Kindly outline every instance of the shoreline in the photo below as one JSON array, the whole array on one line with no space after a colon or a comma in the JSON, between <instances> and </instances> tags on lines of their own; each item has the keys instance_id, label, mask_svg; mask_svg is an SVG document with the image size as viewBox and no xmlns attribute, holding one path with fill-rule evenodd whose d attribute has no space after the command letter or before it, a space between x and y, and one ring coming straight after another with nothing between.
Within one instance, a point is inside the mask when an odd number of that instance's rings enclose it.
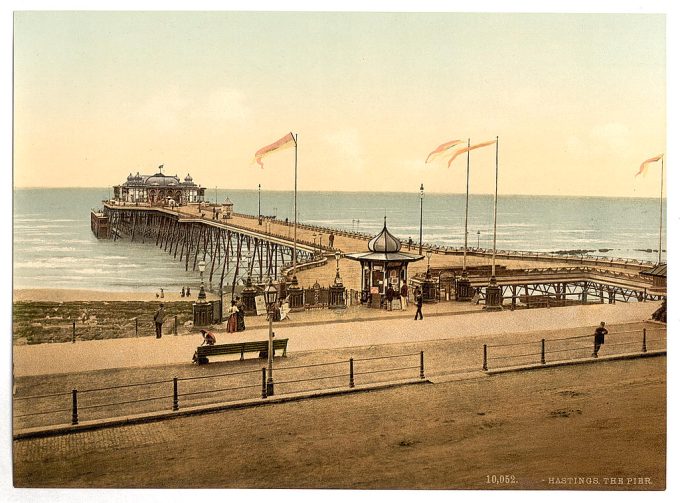
<instances>
[{"instance_id":1,"label":"shoreline","mask_svg":"<svg viewBox=\"0 0 680 503\"><path fill-rule=\"evenodd\" d=\"M157 291L113 291L77 289L43 288L12 289L12 303L23 302L67 302L90 301L106 301L110 302L121 301L139 301L156 302L162 300L156 297ZM196 301L200 287L195 287L190 297L181 297L180 293L165 291L163 300L167 302ZM219 299L219 296L206 290L206 296L207 300Z\"/></svg>"}]
</instances>

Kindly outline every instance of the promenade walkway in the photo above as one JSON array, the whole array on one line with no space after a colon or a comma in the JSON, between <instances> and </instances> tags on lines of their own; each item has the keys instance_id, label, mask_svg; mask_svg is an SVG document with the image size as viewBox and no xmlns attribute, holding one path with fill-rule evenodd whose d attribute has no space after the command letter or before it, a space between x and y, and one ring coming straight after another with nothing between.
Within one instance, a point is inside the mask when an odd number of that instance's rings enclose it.
<instances>
[{"instance_id":1,"label":"promenade walkway","mask_svg":"<svg viewBox=\"0 0 680 503\"><path fill-rule=\"evenodd\" d=\"M436 340L462 340L477 339L477 347L485 342L482 336L492 336L496 339L516 342L531 339L531 332L567 329L581 327L593 327L603 320L610 324L641 322L649 319L660 302L599 304L583 306L571 306L551 309L492 312L431 316L426 305L424 321L412 320L414 309L412 305L404 315L392 312L389 318L377 318L372 321L366 319L341 323L332 323L342 317L329 309L303 323L275 323L276 338L289 338L288 352L292 353L405 343L419 343ZM67 343L14 346L15 377L80 372L95 370L139 367L190 363L192 354L201 341L200 333L176 336L165 335L160 339L148 337L113 339ZM218 343L268 339L268 330L264 324L238 333L216 331Z\"/></svg>"}]
</instances>

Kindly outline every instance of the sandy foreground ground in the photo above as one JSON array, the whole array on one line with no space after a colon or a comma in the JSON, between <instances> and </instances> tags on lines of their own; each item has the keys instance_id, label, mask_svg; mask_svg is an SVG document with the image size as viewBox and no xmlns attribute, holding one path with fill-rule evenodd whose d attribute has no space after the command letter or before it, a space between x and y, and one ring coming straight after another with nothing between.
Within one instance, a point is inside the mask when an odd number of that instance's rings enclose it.
<instances>
[{"instance_id":1,"label":"sandy foreground ground","mask_svg":"<svg viewBox=\"0 0 680 503\"><path fill-rule=\"evenodd\" d=\"M665 488L665 385L666 357L658 357L506 374L438 384L422 384L358 394L307 400L31 440L14 441L14 482L17 487L144 487L161 488L194 487L259 488L507 489L656 490Z\"/></svg>"}]
</instances>

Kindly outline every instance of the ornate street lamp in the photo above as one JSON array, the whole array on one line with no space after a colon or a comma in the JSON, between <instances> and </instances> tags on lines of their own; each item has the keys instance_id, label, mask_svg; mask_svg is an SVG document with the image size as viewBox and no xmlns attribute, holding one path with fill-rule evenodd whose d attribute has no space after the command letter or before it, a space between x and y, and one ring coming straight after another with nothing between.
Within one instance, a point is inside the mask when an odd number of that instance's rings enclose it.
<instances>
[{"instance_id":1,"label":"ornate street lamp","mask_svg":"<svg viewBox=\"0 0 680 503\"><path fill-rule=\"evenodd\" d=\"M429 276L430 268L430 261L432 254L432 250L427 250L426 254L427 262L427 273Z\"/></svg>"},{"instance_id":2,"label":"ornate street lamp","mask_svg":"<svg viewBox=\"0 0 680 503\"><path fill-rule=\"evenodd\" d=\"M261 206L261 186L262 185L258 184L258 225L262 225Z\"/></svg>"},{"instance_id":3,"label":"ornate street lamp","mask_svg":"<svg viewBox=\"0 0 680 503\"><path fill-rule=\"evenodd\" d=\"M342 284L342 282L339 273L339 261L342 255L340 251L336 251L334 257L335 255L336 263L336 271L335 284L338 285Z\"/></svg>"},{"instance_id":4,"label":"ornate street lamp","mask_svg":"<svg viewBox=\"0 0 680 503\"><path fill-rule=\"evenodd\" d=\"M477 249L479 249L480 245L480 230L478 230L477 233L478 240L478 244Z\"/></svg>"},{"instance_id":5,"label":"ornate street lamp","mask_svg":"<svg viewBox=\"0 0 680 503\"><path fill-rule=\"evenodd\" d=\"M274 395L273 368L273 329L272 325L274 312L274 307L277 301L278 295L278 289L273 284L272 279L270 276L269 282L264 291L264 299L267 307L267 311L269 319L269 329L268 352L268 371L266 387L268 396Z\"/></svg>"},{"instance_id":6,"label":"ornate street lamp","mask_svg":"<svg viewBox=\"0 0 680 503\"><path fill-rule=\"evenodd\" d=\"M201 281L200 288L198 296L198 302L205 302L206 300L206 295L204 287L204 281L203 274L205 270L206 266L206 264L202 259L198 264L198 269L199 267Z\"/></svg>"}]
</instances>

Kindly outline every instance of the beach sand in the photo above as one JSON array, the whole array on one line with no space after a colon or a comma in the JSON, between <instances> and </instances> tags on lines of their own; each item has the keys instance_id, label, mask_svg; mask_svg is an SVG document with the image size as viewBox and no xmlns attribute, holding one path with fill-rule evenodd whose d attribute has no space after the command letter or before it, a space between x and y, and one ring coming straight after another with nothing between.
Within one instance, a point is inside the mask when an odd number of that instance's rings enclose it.
<instances>
[{"instance_id":1,"label":"beach sand","mask_svg":"<svg viewBox=\"0 0 680 503\"><path fill-rule=\"evenodd\" d=\"M36 288L32 289L13 289L13 302L31 301L54 302L95 301L158 301L162 300L155 295L159 292L129 291L99 291L79 289L58 289ZM164 291L164 301L168 302L179 301L195 301L198 294L199 288L197 287L192 293L191 297L181 297L179 292ZM207 291L206 292L206 298L210 300L219 298L219 296Z\"/></svg>"}]
</instances>

